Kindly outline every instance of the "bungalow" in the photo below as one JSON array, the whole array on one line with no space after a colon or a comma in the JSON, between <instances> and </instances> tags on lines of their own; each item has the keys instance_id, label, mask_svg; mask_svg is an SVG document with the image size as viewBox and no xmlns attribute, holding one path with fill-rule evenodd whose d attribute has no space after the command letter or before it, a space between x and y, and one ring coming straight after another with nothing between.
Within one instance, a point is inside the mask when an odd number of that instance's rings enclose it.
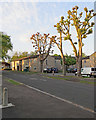
<instances>
[{"instance_id":1,"label":"bungalow","mask_svg":"<svg viewBox=\"0 0 96 120\"><path fill-rule=\"evenodd\" d=\"M40 62L39 55L32 55L34 56L25 57L14 60L11 62L11 66L12 70L23 71L26 69L28 69L30 71L34 71L39 72L40 70ZM56 68L61 69L61 65L60 62L61 64L61 59L56 59L58 58L49 55L45 61L44 60L43 68L54 67L58 67Z\"/></svg>"},{"instance_id":2,"label":"bungalow","mask_svg":"<svg viewBox=\"0 0 96 120\"><path fill-rule=\"evenodd\" d=\"M2 62L2 69L6 69L10 68L10 64L6 62Z\"/></svg>"}]
</instances>

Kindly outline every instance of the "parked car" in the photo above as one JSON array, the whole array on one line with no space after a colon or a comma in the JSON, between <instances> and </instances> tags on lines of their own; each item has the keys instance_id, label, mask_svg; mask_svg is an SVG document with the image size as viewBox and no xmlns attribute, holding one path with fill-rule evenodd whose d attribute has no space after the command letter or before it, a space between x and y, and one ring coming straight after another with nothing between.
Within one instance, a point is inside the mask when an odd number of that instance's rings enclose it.
<instances>
[{"instance_id":1,"label":"parked car","mask_svg":"<svg viewBox=\"0 0 96 120\"><path fill-rule=\"evenodd\" d=\"M52 73L53 69L54 71L54 73L58 73L58 68L45 68L43 71L43 72L48 73Z\"/></svg>"},{"instance_id":2,"label":"parked car","mask_svg":"<svg viewBox=\"0 0 96 120\"><path fill-rule=\"evenodd\" d=\"M46 68L42 71L48 73L52 73L52 68Z\"/></svg>"},{"instance_id":3,"label":"parked car","mask_svg":"<svg viewBox=\"0 0 96 120\"><path fill-rule=\"evenodd\" d=\"M77 68L73 68L75 69L72 69L72 73L73 73L77 72Z\"/></svg>"},{"instance_id":4,"label":"parked car","mask_svg":"<svg viewBox=\"0 0 96 120\"><path fill-rule=\"evenodd\" d=\"M51 68L53 72L54 70L54 73L58 73L58 68Z\"/></svg>"},{"instance_id":5,"label":"parked car","mask_svg":"<svg viewBox=\"0 0 96 120\"><path fill-rule=\"evenodd\" d=\"M77 68L68 68L67 71L69 73L73 73L77 72Z\"/></svg>"},{"instance_id":6,"label":"parked car","mask_svg":"<svg viewBox=\"0 0 96 120\"><path fill-rule=\"evenodd\" d=\"M43 72L46 73L47 73L47 68L44 68Z\"/></svg>"},{"instance_id":7,"label":"parked car","mask_svg":"<svg viewBox=\"0 0 96 120\"><path fill-rule=\"evenodd\" d=\"M72 73L72 68L68 68L67 71L68 73Z\"/></svg>"},{"instance_id":8,"label":"parked car","mask_svg":"<svg viewBox=\"0 0 96 120\"><path fill-rule=\"evenodd\" d=\"M96 76L96 68L90 67L84 67L86 68L81 68L81 73L82 77L84 75L90 76L88 77L95 76ZM77 72L74 74L77 75Z\"/></svg>"}]
</instances>

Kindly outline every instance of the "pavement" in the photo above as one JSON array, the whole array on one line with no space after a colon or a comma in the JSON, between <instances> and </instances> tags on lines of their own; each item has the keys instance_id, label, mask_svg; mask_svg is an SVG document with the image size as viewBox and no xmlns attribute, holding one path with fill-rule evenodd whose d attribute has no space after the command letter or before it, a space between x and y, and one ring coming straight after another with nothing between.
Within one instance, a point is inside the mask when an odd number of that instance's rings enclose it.
<instances>
[{"instance_id":1,"label":"pavement","mask_svg":"<svg viewBox=\"0 0 96 120\"><path fill-rule=\"evenodd\" d=\"M3 118L94 118L94 114L93 113L86 110L84 110L71 104L69 104L65 102L50 96L40 92L27 87L24 85L15 85L5 80L5 77L3 77L3 87L7 87L8 89L9 98L9 102L10 102L15 105L14 107L3 109L2 112Z\"/></svg>"}]
</instances>

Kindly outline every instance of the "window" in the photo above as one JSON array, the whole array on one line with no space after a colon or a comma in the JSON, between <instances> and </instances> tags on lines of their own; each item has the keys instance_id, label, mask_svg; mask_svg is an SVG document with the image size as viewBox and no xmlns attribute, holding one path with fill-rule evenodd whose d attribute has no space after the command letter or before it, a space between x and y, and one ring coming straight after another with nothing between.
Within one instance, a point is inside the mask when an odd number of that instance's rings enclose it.
<instances>
[{"instance_id":1,"label":"window","mask_svg":"<svg viewBox=\"0 0 96 120\"><path fill-rule=\"evenodd\" d=\"M91 71L96 71L96 68L91 68Z\"/></svg>"},{"instance_id":2,"label":"window","mask_svg":"<svg viewBox=\"0 0 96 120\"><path fill-rule=\"evenodd\" d=\"M86 60L84 60L84 63L86 63Z\"/></svg>"},{"instance_id":3,"label":"window","mask_svg":"<svg viewBox=\"0 0 96 120\"><path fill-rule=\"evenodd\" d=\"M36 70L36 67L34 67L34 70Z\"/></svg>"}]
</instances>

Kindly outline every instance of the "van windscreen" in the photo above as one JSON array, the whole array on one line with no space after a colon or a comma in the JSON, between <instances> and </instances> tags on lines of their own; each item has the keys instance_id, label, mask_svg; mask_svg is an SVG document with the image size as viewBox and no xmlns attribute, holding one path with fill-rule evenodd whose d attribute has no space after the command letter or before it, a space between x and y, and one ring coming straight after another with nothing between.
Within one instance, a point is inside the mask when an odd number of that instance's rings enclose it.
<instances>
[{"instance_id":1,"label":"van windscreen","mask_svg":"<svg viewBox=\"0 0 96 120\"><path fill-rule=\"evenodd\" d=\"M91 71L96 71L96 68L91 68Z\"/></svg>"}]
</instances>

